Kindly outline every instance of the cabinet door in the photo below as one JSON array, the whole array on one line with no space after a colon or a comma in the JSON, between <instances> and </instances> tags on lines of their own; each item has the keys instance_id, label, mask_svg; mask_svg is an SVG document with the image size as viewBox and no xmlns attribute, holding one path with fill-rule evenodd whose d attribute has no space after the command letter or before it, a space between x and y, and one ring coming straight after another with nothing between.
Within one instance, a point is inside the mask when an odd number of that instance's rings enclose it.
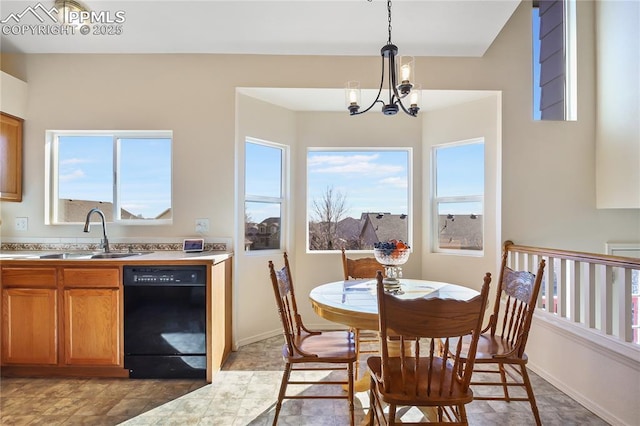
<instances>
[{"instance_id":1,"label":"cabinet door","mask_svg":"<svg viewBox=\"0 0 640 426\"><path fill-rule=\"evenodd\" d=\"M2 364L57 364L57 291L53 289L40 289L11 288L2 290Z\"/></svg>"},{"instance_id":2,"label":"cabinet door","mask_svg":"<svg viewBox=\"0 0 640 426\"><path fill-rule=\"evenodd\" d=\"M64 293L64 318L65 364L74 365L120 365L120 320L119 303L120 291L116 289L66 289Z\"/></svg>"},{"instance_id":3,"label":"cabinet door","mask_svg":"<svg viewBox=\"0 0 640 426\"><path fill-rule=\"evenodd\" d=\"M8 201L16 201L18 202L22 200L22 136L23 120L0 112L0 199Z\"/></svg>"}]
</instances>

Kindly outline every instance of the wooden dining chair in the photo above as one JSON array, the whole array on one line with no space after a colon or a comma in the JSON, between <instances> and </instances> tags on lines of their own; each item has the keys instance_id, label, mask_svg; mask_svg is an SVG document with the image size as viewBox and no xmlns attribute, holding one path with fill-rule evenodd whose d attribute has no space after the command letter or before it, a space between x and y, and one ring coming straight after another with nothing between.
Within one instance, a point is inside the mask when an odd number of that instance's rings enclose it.
<instances>
[{"instance_id":1,"label":"wooden dining chair","mask_svg":"<svg viewBox=\"0 0 640 426\"><path fill-rule=\"evenodd\" d=\"M292 278L287 254L284 253L284 268L276 270L272 261L268 262L271 280L278 310L283 328L285 340L282 350L285 367L275 410L273 425L276 425L282 405L283 399L347 399L349 407L350 424L354 426L354 385L353 366L357 359L355 347L354 334L350 331L322 331L310 330L304 326L301 316L298 312ZM341 390L337 392L320 395L309 393L287 394L287 388L289 384L295 385L306 384L346 386L346 394ZM324 378L317 380L313 380L307 375L301 376L301 380L294 380L291 372L306 371L334 371L343 369L347 374L347 379L341 380Z\"/></svg>"},{"instance_id":2,"label":"wooden dining chair","mask_svg":"<svg viewBox=\"0 0 640 426\"><path fill-rule=\"evenodd\" d=\"M475 400L528 401L537 425L542 424L526 365L528 361L525 349L541 284L546 261L540 260L536 275L526 271L515 271L507 266L508 255L507 242L503 253L496 297L489 323L482 332L477 344L474 373L485 373L489 378L499 374L500 381L486 380L475 374L470 386L490 386L502 388L502 395L476 395ZM508 390L514 387L524 388L526 396L513 396ZM472 357L466 358L463 350L462 360L468 362ZM464 339L467 347L471 343L468 339Z\"/></svg>"},{"instance_id":3,"label":"wooden dining chair","mask_svg":"<svg viewBox=\"0 0 640 426\"><path fill-rule=\"evenodd\" d=\"M384 277L384 266L379 263L374 257L366 257L355 259L347 258L344 246L341 251L344 276L345 281L352 279L366 279L368 278L375 279L377 272L382 271ZM355 335L356 351L358 361L355 367L355 379L359 377L360 354L375 354L379 353L379 339L377 331L365 330L354 328L353 331Z\"/></svg>"},{"instance_id":4,"label":"wooden dining chair","mask_svg":"<svg viewBox=\"0 0 640 426\"><path fill-rule=\"evenodd\" d=\"M409 299L385 292L381 273L377 277L377 288L381 349L381 356L368 357L367 363L371 374L370 395L371 407L370 424L403 424L397 411L400 406L432 407L436 418L427 418L426 423L441 423L467 425L465 405L473 400L473 393L469 387L476 344L482 327L483 316L487 302L491 274L486 273L480 294L468 301L434 298ZM461 365L458 356L462 348L461 336L470 335L471 339L466 364ZM458 344L452 347L451 339L457 337ZM384 413L388 405L388 414ZM400 353L394 354L394 349Z\"/></svg>"}]
</instances>

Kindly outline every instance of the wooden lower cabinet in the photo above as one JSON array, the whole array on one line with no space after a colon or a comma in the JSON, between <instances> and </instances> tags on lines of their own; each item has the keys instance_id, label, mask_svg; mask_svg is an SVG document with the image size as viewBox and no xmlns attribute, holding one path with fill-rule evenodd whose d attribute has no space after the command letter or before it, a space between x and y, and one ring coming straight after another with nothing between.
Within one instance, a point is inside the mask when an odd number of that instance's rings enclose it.
<instances>
[{"instance_id":1,"label":"wooden lower cabinet","mask_svg":"<svg viewBox=\"0 0 640 426\"><path fill-rule=\"evenodd\" d=\"M64 320L65 364L74 365L119 365L120 361L119 338L120 334L119 289L70 289L64 291Z\"/></svg>"},{"instance_id":2,"label":"wooden lower cabinet","mask_svg":"<svg viewBox=\"0 0 640 426\"><path fill-rule=\"evenodd\" d=\"M121 266L87 267L20 267L3 265L1 272L2 281L1 352L2 375L48 375L128 377L128 371L123 368L122 311Z\"/></svg>"},{"instance_id":3,"label":"wooden lower cabinet","mask_svg":"<svg viewBox=\"0 0 640 426\"><path fill-rule=\"evenodd\" d=\"M2 364L25 364L56 365L58 361L57 302L57 290L42 288L10 288L2 290Z\"/></svg>"}]
</instances>

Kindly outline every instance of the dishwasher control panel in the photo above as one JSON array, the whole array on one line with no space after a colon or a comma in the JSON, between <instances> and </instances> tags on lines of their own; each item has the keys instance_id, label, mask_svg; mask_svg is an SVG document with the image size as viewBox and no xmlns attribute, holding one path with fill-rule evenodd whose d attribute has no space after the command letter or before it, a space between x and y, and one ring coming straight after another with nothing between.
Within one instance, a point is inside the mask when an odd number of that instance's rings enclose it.
<instances>
[{"instance_id":1,"label":"dishwasher control panel","mask_svg":"<svg viewBox=\"0 0 640 426\"><path fill-rule=\"evenodd\" d=\"M123 282L124 286L137 285L206 285L206 266L189 266L173 265L171 266L125 266L123 269Z\"/></svg>"}]
</instances>

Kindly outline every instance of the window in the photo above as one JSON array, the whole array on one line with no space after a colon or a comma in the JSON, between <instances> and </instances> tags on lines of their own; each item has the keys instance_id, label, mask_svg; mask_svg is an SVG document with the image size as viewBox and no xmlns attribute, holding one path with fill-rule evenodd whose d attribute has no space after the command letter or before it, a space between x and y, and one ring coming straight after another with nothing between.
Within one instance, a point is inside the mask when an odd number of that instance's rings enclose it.
<instances>
[{"instance_id":1,"label":"window","mask_svg":"<svg viewBox=\"0 0 640 426\"><path fill-rule=\"evenodd\" d=\"M450 252L462 254L482 254L484 238L483 230L484 192L484 139L435 146L432 148L433 194L433 212L432 216L433 242L434 252Z\"/></svg>"},{"instance_id":2,"label":"window","mask_svg":"<svg viewBox=\"0 0 640 426\"><path fill-rule=\"evenodd\" d=\"M576 108L577 104L576 7L575 0L534 0L532 15L533 41L533 104L534 120L577 120L577 114Z\"/></svg>"},{"instance_id":3,"label":"window","mask_svg":"<svg viewBox=\"0 0 640 426\"><path fill-rule=\"evenodd\" d=\"M307 246L309 251L325 251L340 250L343 246L348 250L372 250L375 242L396 239L411 244L410 198L411 190L410 168L412 151L408 148L398 149L327 150L309 149L307 157L307 179L308 239Z\"/></svg>"},{"instance_id":4,"label":"window","mask_svg":"<svg viewBox=\"0 0 640 426\"><path fill-rule=\"evenodd\" d=\"M107 220L124 224L167 224L172 222L172 131L47 131L47 176L49 189L46 193L47 224L83 223L89 210L96 207L103 211Z\"/></svg>"},{"instance_id":5,"label":"window","mask_svg":"<svg viewBox=\"0 0 640 426\"><path fill-rule=\"evenodd\" d=\"M246 139L245 146L245 251L281 249L284 245L283 215L286 210L284 206L285 200L285 176L284 169L286 154L285 147L273 143L251 139Z\"/></svg>"}]
</instances>

